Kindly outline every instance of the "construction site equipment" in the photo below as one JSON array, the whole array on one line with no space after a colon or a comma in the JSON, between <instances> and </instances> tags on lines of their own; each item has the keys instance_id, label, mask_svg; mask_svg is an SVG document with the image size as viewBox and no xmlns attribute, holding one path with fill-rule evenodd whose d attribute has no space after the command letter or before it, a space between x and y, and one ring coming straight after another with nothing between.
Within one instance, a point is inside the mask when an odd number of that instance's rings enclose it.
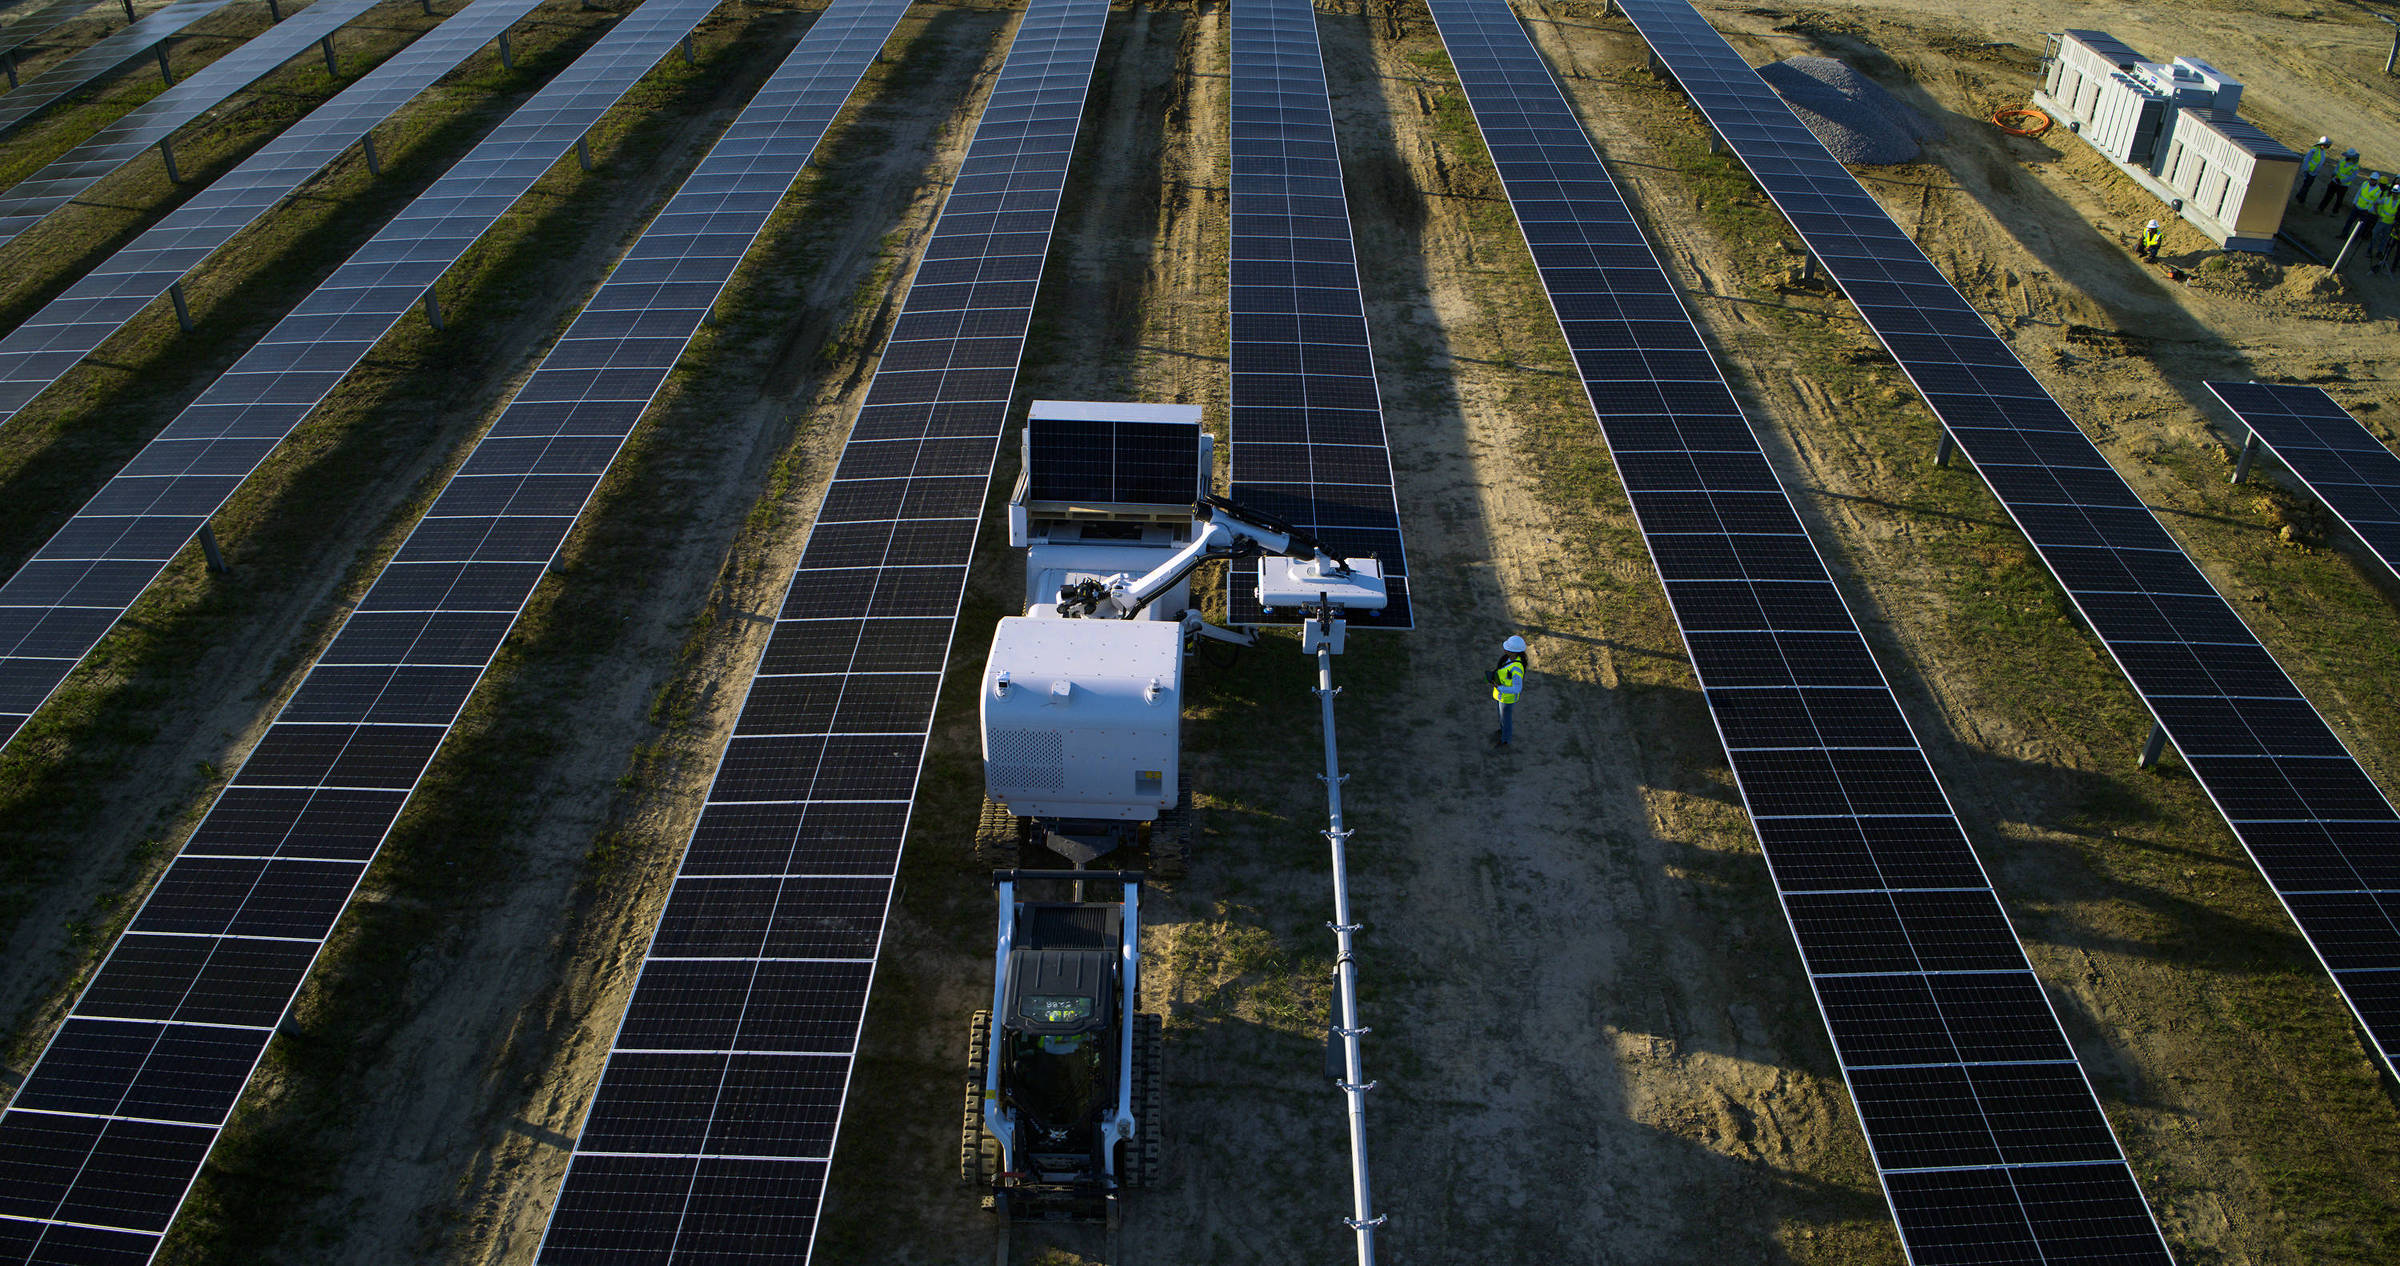
<instances>
[{"instance_id":1,"label":"construction site equipment","mask_svg":"<svg viewBox=\"0 0 2400 1266\"><path fill-rule=\"evenodd\" d=\"M2103 31L2069 30L2047 37L2042 89L2034 100L2184 218L2226 248L2269 252L2299 170L2300 156L2237 115L2243 85L2202 60L2180 56L2170 63L2153 62Z\"/></svg>"},{"instance_id":2,"label":"construction site equipment","mask_svg":"<svg viewBox=\"0 0 2400 1266\"><path fill-rule=\"evenodd\" d=\"M1006 1219L1119 1222L1118 1192L1148 1184L1157 1174L1163 1147L1162 1020L1137 1010L1140 872L1002 870L994 875L1000 914L991 1010L975 1012L970 1024L961 1147L961 1180L988 1191L987 1202ZM1071 900L1020 901L1020 884L1072 884ZM1118 900L1086 900L1086 885L1119 884Z\"/></svg>"},{"instance_id":3,"label":"construction site equipment","mask_svg":"<svg viewBox=\"0 0 2400 1266\"><path fill-rule=\"evenodd\" d=\"M975 848L986 863L1011 864L1033 843L1079 866L1127 847L1147 847L1152 871L1169 877L1183 869L1191 833L1190 800L1179 766L1185 648L1200 639L1253 646L1256 633L1210 625L1192 605L1189 580L1197 566L1212 559L1257 558L1259 600L1270 608L1298 608L1338 591L1345 609L1379 609L1385 592L1374 560L1337 560L1296 529L1208 494L1214 448L1196 406L1036 401L1023 434L1024 469L1009 505L1010 544L1025 548L1025 615L1002 619L994 634L980 697L987 798Z\"/></svg>"},{"instance_id":4,"label":"construction site equipment","mask_svg":"<svg viewBox=\"0 0 2400 1266\"><path fill-rule=\"evenodd\" d=\"M2053 127L2053 120L2046 112L2030 107L2008 107L1994 112L1990 117L1995 126L2012 135L2037 139Z\"/></svg>"}]
</instances>

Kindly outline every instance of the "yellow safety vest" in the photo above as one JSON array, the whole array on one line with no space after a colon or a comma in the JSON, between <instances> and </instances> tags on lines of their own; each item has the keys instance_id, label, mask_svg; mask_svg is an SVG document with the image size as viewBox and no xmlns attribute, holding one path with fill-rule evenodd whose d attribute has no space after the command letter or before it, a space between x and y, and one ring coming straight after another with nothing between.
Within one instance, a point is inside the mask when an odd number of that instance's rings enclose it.
<instances>
[{"instance_id":1,"label":"yellow safety vest","mask_svg":"<svg viewBox=\"0 0 2400 1266\"><path fill-rule=\"evenodd\" d=\"M2353 207L2363 210L2373 210L2381 196L2377 186L2363 181L2353 196Z\"/></svg>"},{"instance_id":2,"label":"yellow safety vest","mask_svg":"<svg viewBox=\"0 0 2400 1266\"><path fill-rule=\"evenodd\" d=\"M2376 214L2381 225L2392 226L2400 219L2400 191L2386 190L2381 197L2376 208Z\"/></svg>"},{"instance_id":3,"label":"yellow safety vest","mask_svg":"<svg viewBox=\"0 0 2400 1266\"><path fill-rule=\"evenodd\" d=\"M2358 162L2345 158L2337 162L2335 173L2337 182L2344 185L2348 185L2355 179L2360 168Z\"/></svg>"},{"instance_id":4,"label":"yellow safety vest","mask_svg":"<svg viewBox=\"0 0 2400 1266\"><path fill-rule=\"evenodd\" d=\"M1523 664L1512 661L1502 665L1494 674L1496 683L1492 692L1494 699L1504 703L1514 703L1521 692L1524 673Z\"/></svg>"},{"instance_id":5,"label":"yellow safety vest","mask_svg":"<svg viewBox=\"0 0 2400 1266\"><path fill-rule=\"evenodd\" d=\"M2163 230L2158 228L2150 228L2146 227L2142 235L2141 242L2144 247L2152 247L2160 244L2163 240Z\"/></svg>"},{"instance_id":6,"label":"yellow safety vest","mask_svg":"<svg viewBox=\"0 0 2400 1266\"><path fill-rule=\"evenodd\" d=\"M2327 150L2321 146L2312 148L2305 156L2302 169L2304 173L2312 175L2318 171L2327 154Z\"/></svg>"}]
</instances>

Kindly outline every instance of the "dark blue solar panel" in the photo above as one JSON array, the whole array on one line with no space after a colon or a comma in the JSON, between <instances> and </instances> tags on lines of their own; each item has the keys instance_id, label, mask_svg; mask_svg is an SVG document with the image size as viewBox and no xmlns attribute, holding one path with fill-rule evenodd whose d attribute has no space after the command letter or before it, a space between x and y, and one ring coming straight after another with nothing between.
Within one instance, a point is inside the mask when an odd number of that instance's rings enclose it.
<instances>
[{"instance_id":1,"label":"dark blue solar panel","mask_svg":"<svg viewBox=\"0 0 2400 1266\"><path fill-rule=\"evenodd\" d=\"M133 1239L142 1261L156 1243L314 955L559 544L751 244L908 6L908 0L838 0L818 20L616 267L434 503L187 842L0 1122L0 1172L34 1175L18 1198L0 1197L0 1234L20 1237L39 1261L61 1256L58 1238L97 1223ZM118 1166L138 1164L157 1177L138 1213L108 1204ZM527 444L541 451L524 469L482 474L486 451ZM129 1138L120 1157L106 1155L114 1132L161 1122L177 1129ZM777 1068L760 1069L759 1084L781 1091L798 1085Z\"/></svg>"},{"instance_id":2,"label":"dark blue solar panel","mask_svg":"<svg viewBox=\"0 0 2400 1266\"><path fill-rule=\"evenodd\" d=\"M1684 0L1617 0L1623 10L1825 266L2028 537L2183 755L2195 776L2272 882L2278 873L2272 850L2289 841L2323 848L2355 876L2391 874L2400 857L2400 817L2293 683L2090 441L1909 238L1743 60ZM2400 1071L2400 976L2400 925L2378 900L2366 906L2318 901L2278 884L2278 891L2391 1070ZM2343 950L2365 935L2393 949L2393 961L2369 960ZM2353 877L2335 886L2355 890L2371 886Z\"/></svg>"},{"instance_id":3,"label":"dark blue solar panel","mask_svg":"<svg viewBox=\"0 0 2400 1266\"><path fill-rule=\"evenodd\" d=\"M9 740L249 474L337 387L362 357L520 197L720 0L648 0L515 112L335 271L215 382L54 535L0 590L0 647L0 745Z\"/></svg>"},{"instance_id":4,"label":"dark blue solar panel","mask_svg":"<svg viewBox=\"0 0 2400 1266\"><path fill-rule=\"evenodd\" d=\"M137 156L171 137L175 132L373 7L379 0L319 0L113 122L65 154L0 193L0 245L6 244Z\"/></svg>"},{"instance_id":5,"label":"dark blue solar panel","mask_svg":"<svg viewBox=\"0 0 2400 1266\"><path fill-rule=\"evenodd\" d=\"M2395 574L2400 574L2400 459L2319 387L2291 384L2208 382L2206 386L2249 428L2245 446L2264 445Z\"/></svg>"},{"instance_id":6,"label":"dark blue solar panel","mask_svg":"<svg viewBox=\"0 0 2400 1266\"><path fill-rule=\"evenodd\" d=\"M1916 1261L2099 1260L2166 1263L2169 1259L2123 1155L1971 847L1893 695L1712 358L1572 110L1505 0L1432 0L1432 11L1559 319L1676 615L1801 951L1905 1243ZM2093 1217L2052 1227L2014 1179L2072 1160ZM1970 1245L1951 1256L1931 1249L1961 1223L1987 1227L2042 1257L1995 1256ZM1947 1179L1967 1179L1938 1201L1918 1194Z\"/></svg>"},{"instance_id":7,"label":"dark blue solar panel","mask_svg":"<svg viewBox=\"0 0 2400 1266\"><path fill-rule=\"evenodd\" d=\"M1107 13L1106 0L1033 0L1026 11L902 307L795 572L629 1002L538 1255L542 1263L806 1261L933 710L992 468ZM953 354L973 346L972 368Z\"/></svg>"},{"instance_id":8,"label":"dark blue solar panel","mask_svg":"<svg viewBox=\"0 0 2400 1266\"><path fill-rule=\"evenodd\" d=\"M176 0L32 77L0 97L0 135L14 129L44 109L153 46L225 7L231 0Z\"/></svg>"},{"instance_id":9,"label":"dark blue solar panel","mask_svg":"<svg viewBox=\"0 0 2400 1266\"><path fill-rule=\"evenodd\" d=\"M1236 5L1231 16L1230 472L1232 500L1310 531L1338 555L1380 558L1391 598L1384 611L1350 616L1355 627L1408 628L1413 622L1396 499L1313 8L1302 0L1263 0ZM1252 587L1237 568L1229 580L1231 620L1265 624Z\"/></svg>"}]
</instances>

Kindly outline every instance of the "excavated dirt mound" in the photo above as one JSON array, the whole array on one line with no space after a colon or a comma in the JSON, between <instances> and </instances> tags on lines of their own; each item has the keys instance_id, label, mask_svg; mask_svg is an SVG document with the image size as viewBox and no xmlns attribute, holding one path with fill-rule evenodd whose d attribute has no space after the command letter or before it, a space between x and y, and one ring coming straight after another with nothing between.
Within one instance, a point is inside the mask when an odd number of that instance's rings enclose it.
<instances>
[{"instance_id":1,"label":"excavated dirt mound","mask_svg":"<svg viewBox=\"0 0 2400 1266\"><path fill-rule=\"evenodd\" d=\"M1824 145L1845 163L1876 165L1903 163L1917 158L1921 141L1940 135L1940 129L1893 96L1886 89L1832 57L1797 57L1760 67L1758 72L1786 101Z\"/></svg>"}]
</instances>

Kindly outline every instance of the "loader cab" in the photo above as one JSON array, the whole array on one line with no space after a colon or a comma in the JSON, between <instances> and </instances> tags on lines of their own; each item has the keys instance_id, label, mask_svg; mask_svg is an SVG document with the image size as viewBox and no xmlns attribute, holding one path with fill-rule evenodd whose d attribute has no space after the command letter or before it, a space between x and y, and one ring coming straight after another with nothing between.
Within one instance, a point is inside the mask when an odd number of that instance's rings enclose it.
<instances>
[{"instance_id":1,"label":"loader cab","mask_svg":"<svg viewBox=\"0 0 2400 1266\"><path fill-rule=\"evenodd\" d=\"M1117 956L1113 949L1019 949L1012 953L1001 1050L1009 1074L1002 1080L1038 1151L1088 1148L1092 1131L1114 1102L1116 1050L1114 1041Z\"/></svg>"}]
</instances>

